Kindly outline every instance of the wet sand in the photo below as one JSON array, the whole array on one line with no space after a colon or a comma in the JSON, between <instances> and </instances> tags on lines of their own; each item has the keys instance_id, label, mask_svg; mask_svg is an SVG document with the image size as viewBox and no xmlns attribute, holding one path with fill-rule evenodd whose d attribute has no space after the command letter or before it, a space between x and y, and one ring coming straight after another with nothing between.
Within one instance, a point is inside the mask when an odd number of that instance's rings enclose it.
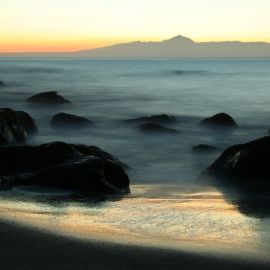
<instances>
[{"instance_id":1,"label":"wet sand","mask_svg":"<svg viewBox=\"0 0 270 270\"><path fill-rule=\"evenodd\" d=\"M11 223L0 222L0 270L25 269L79 269L100 269L118 270L123 269L145 269L149 270L154 269L220 269L218 270L227 269L257 269L270 269L269 262L255 261L241 256L232 258L227 256L215 255L207 253L200 254L196 252L137 246L110 243L95 241L86 241L60 236Z\"/></svg>"}]
</instances>

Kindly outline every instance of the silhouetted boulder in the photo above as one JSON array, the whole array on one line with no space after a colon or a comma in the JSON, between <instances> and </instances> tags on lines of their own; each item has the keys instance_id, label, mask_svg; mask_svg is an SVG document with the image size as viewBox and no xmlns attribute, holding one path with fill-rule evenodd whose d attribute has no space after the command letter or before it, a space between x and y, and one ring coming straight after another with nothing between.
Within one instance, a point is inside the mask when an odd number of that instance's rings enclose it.
<instances>
[{"instance_id":1,"label":"silhouetted boulder","mask_svg":"<svg viewBox=\"0 0 270 270\"><path fill-rule=\"evenodd\" d=\"M204 119L199 123L205 126L216 127L225 127L236 128L237 126L237 124L233 118L229 115L225 113L219 113L211 117Z\"/></svg>"},{"instance_id":2,"label":"silhouetted boulder","mask_svg":"<svg viewBox=\"0 0 270 270\"><path fill-rule=\"evenodd\" d=\"M218 148L214 146L210 145L202 144L198 144L200 145L196 145L192 147L192 150L195 152L214 152L218 150Z\"/></svg>"},{"instance_id":3,"label":"silhouetted boulder","mask_svg":"<svg viewBox=\"0 0 270 270\"><path fill-rule=\"evenodd\" d=\"M64 104L71 103L71 102L60 95L55 91L48 91L50 92L45 92L39 93L35 95L34 95L27 99L27 101L32 103L47 104Z\"/></svg>"},{"instance_id":4,"label":"silhouetted boulder","mask_svg":"<svg viewBox=\"0 0 270 270\"><path fill-rule=\"evenodd\" d=\"M33 119L25 112L20 111L18 112L8 108L3 108L1 109L0 110L0 144L1 146L12 145L18 145L26 143L26 142L28 135L36 131L38 129L37 128Z\"/></svg>"},{"instance_id":5,"label":"silhouetted boulder","mask_svg":"<svg viewBox=\"0 0 270 270\"><path fill-rule=\"evenodd\" d=\"M126 122L133 123L149 123L147 122L156 123L169 123L176 122L177 120L177 118L171 115L163 114L159 115L156 115L140 117L132 119L125 120Z\"/></svg>"},{"instance_id":6,"label":"silhouetted boulder","mask_svg":"<svg viewBox=\"0 0 270 270\"><path fill-rule=\"evenodd\" d=\"M0 87L6 86L5 85L5 83L4 82L0 80Z\"/></svg>"},{"instance_id":7,"label":"silhouetted boulder","mask_svg":"<svg viewBox=\"0 0 270 270\"><path fill-rule=\"evenodd\" d=\"M52 127L57 128L70 128L75 127L79 128L90 127L88 126L92 124L92 121L91 121L86 118L79 116L71 114L63 113L59 113L55 115L54 115L50 123Z\"/></svg>"},{"instance_id":8,"label":"silhouetted boulder","mask_svg":"<svg viewBox=\"0 0 270 270\"><path fill-rule=\"evenodd\" d=\"M203 172L204 175L209 175L215 178L220 179L225 179L227 183L237 184L243 186L251 188L255 190L259 189L270 188L270 135L257 140L244 144L237 145L230 147L226 150L223 153L216 161Z\"/></svg>"},{"instance_id":9,"label":"silhouetted boulder","mask_svg":"<svg viewBox=\"0 0 270 270\"><path fill-rule=\"evenodd\" d=\"M16 113L21 122L22 125L27 132L28 135L35 134L38 130L38 128L36 124L34 119L27 113L23 111L16 111Z\"/></svg>"},{"instance_id":10,"label":"silhouetted boulder","mask_svg":"<svg viewBox=\"0 0 270 270\"><path fill-rule=\"evenodd\" d=\"M154 133L169 133L173 134L180 133L177 130L165 127L159 124L153 123L147 123L136 126L137 130L138 128L141 132Z\"/></svg>"},{"instance_id":11,"label":"silhouetted boulder","mask_svg":"<svg viewBox=\"0 0 270 270\"><path fill-rule=\"evenodd\" d=\"M71 189L81 191L87 193L91 193L95 195L106 194L122 194L129 193L129 178L122 167L122 163L111 155L96 147L92 146L69 144L61 142L54 142L37 146L27 146L5 147L0 150L0 186L3 188L9 188L13 186L20 185L33 186L31 185Z\"/></svg>"}]
</instances>

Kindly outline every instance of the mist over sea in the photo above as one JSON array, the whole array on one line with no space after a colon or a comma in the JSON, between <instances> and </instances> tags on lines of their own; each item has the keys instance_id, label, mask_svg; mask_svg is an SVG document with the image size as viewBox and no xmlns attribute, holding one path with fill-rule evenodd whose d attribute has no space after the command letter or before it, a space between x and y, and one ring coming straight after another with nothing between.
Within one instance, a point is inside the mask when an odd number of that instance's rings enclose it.
<instances>
[{"instance_id":1,"label":"mist over sea","mask_svg":"<svg viewBox=\"0 0 270 270\"><path fill-rule=\"evenodd\" d=\"M163 237L172 241L184 240L200 241L208 244L218 242L220 246L237 245L253 251L257 249L262 250L266 253L270 251L270 216L252 215L230 202L217 185L198 176L203 169L209 165L229 146L266 136L270 127L270 59L246 59L240 58L220 59L83 59L47 58L1 58L0 63L0 78L7 86L0 89L0 106L28 112L35 119L39 129L38 135L30 140L29 144L38 144L53 141L62 141L97 146L112 154L129 165L129 172L132 194L123 200L91 205L85 203L71 202L58 206L26 200L22 191L14 191L18 197L0 193L0 212L10 218L19 217L36 225L35 216L43 227L49 224L55 229L68 234L68 223L74 225L72 233L87 235L87 231L82 230L86 223L96 232L106 231L110 234L117 233L136 236L144 234L151 239ZM135 128L136 124L124 123L126 119L163 113L175 115L180 121L165 126L179 130L179 134L150 134L142 133ZM81 130L53 130L49 123L53 115L59 112L71 113L86 117L94 122L94 126ZM197 124L204 118L220 112L228 113L236 120L240 128L229 132L206 129ZM73 104L57 106L35 105L27 103L26 99L36 93L56 90ZM195 153L190 149L196 144L209 144L220 148L216 153ZM79 222L74 213L81 218ZM43 213L42 218L36 213ZM52 215L56 217L52 223ZM232 193L231 197L238 196Z\"/></svg>"},{"instance_id":2,"label":"mist over sea","mask_svg":"<svg viewBox=\"0 0 270 270\"><path fill-rule=\"evenodd\" d=\"M1 80L6 81L7 87L1 89L1 95L0 106L28 111L36 120L40 130L32 143L43 143L57 140L98 146L124 160L132 168L131 175L131 183L190 183L204 167L209 165L220 153L201 155L192 153L191 149L193 145L203 143L212 144L223 149L235 143L241 143L267 134L270 120L270 97L269 93L270 75L270 59L135 59L38 59L1 59L0 64ZM170 126L182 132L178 135L153 135L142 134L135 129L133 125L122 123L125 119L161 113L172 114L179 118L179 122ZM95 125L87 130L76 130L60 132L52 129L49 124L52 116L59 112L73 113L84 116L95 122ZM203 118L222 111L228 113L234 117L239 124L241 128L224 136L223 132L213 132L202 128L197 124ZM29 97L37 92L56 90L74 103L71 105L54 107L48 106L34 106L24 102Z\"/></svg>"}]
</instances>

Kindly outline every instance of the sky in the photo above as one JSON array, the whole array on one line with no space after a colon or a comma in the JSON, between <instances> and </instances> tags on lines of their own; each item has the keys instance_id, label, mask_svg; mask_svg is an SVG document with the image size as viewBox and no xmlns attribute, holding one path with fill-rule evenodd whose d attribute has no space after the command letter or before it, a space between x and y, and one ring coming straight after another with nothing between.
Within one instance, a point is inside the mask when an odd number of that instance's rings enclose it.
<instances>
[{"instance_id":1,"label":"sky","mask_svg":"<svg viewBox=\"0 0 270 270\"><path fill-rule=\"evenodd\" d=\"M270 0L165 0L0 0L0 52L22 52L73 51L101 47L113 44L138 40L145 41L160 41L180 34L189 37L198 42L205 41L237 40L244 41L265 41L270 42Z\"/></svg>"}]
</instances>

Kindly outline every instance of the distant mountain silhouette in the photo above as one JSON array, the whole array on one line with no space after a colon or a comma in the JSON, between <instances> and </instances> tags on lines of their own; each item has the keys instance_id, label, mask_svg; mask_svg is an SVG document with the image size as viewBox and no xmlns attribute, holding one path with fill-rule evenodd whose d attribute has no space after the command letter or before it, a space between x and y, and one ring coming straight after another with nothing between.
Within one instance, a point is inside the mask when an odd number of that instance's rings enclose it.
<instances>
[{"instance_id":1,"label":"distant mountain silhouette","mask_svg":"<svg viewBox=\"0 0 270 270\"><path fill-rule=\"evenodd\" d=\"M191 39L180 35L160 42L144 42L138 41L127 43L123 43L105 47L68 53L34 53L0 54L0 56L33 56L44 57L48 56L53 57L96 57L100 58L113 57L270 57L270 43L264 42L245 42L235 41L213 42L195 42Z\"/></svg>"},{"instance_id":2,"label":"distant mountain silhouette","mask_svg":"<svg viewBox=\"0 0 270 270\"><path fill-rule=\"evenodd\" d=\"M177 44L181 43L183 46L183 44L190 45L196 43L191 39L181 35L177 35L179 36L176 36L170 39L162 41L161 44L165 44L168 45L173 44Z\"/></svg>"},{"instance_id":3,"label":"distant mountain silhouette","mask_svg":"<svg viewBox=\"0 0 270 270\"><path fill-rule=\"evenodd\" d=\"M78 55L86 57L270 57L270 43L262 42L242 42L236 41L214 42L200 42L198 43L184 36L179 35L173 38L159 42L142 42L138 41L129 43L118 44L111 46L89 50L85 50L77 52Z\"/></svg>"}]
</instances>

